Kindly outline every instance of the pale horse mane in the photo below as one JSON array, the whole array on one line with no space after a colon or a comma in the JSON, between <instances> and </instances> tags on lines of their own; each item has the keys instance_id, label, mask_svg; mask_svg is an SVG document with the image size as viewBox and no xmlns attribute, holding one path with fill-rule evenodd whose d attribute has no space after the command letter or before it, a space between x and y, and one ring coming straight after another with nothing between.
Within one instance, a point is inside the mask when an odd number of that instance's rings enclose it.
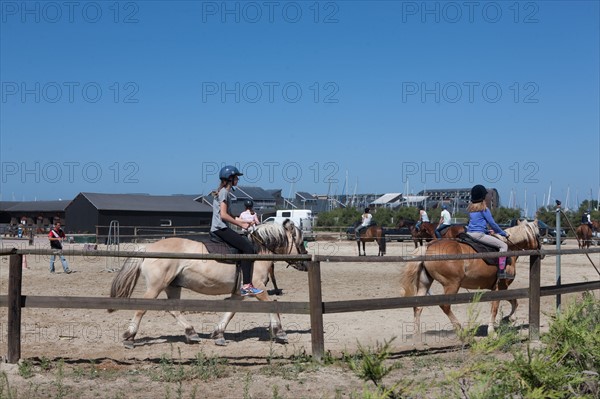
<instances>
[{"instance_id":1,"label":"pale horse mane","mask_svg":"<svg viewBox=\"0 0 600 399\"><path fill-rule=\"evenodd\" d=\"M524 242L529 242L537 239L537 237L539 234L539 228L536 220L531 222L527 221L523 221L519 224L515 226L505 229L506 232L510 234L510 243L517 244Z\"/></svg>"},{"instance_id":2,"label":"pale horse mane","mask_svg":"<svg viewBox=\"0 0 600 399\"><path fill-rule=\"evenodd\" d=\"M296 240L302 240L302 235L300 230L294 225L292 221L286 220L283 226L277 223L268 223L259 225L249 236L259 252L277 252L282 249L285 250L289 244L288 237L286 229L290 228L295 230L295 236Z\"/></svg>"}]
</instances>

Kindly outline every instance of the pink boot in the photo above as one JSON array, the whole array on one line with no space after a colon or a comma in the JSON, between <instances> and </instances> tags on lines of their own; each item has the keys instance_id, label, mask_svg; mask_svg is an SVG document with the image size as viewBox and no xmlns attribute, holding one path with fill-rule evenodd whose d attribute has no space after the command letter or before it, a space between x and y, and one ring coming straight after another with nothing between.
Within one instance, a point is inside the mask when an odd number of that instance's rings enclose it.
<instances>
[{"instance_id":1,"label":"pink boot","mask_svg":"<svg viewBox=\"0 0 600 399\"><path fill-rule=\"evenodd\" d=\"M514 279L515 276L510 274L506 273L506 257L499 257L498 259L499 265L499 269L497 274L497 278L500 279Z\"/></svg>"},{"instance_id":2,"label":"pink boot","mask_svg":"<svg viewBox=\"0 0 600 399\"><path fill-rule=\"evenodd\" d=\"M507 257L499 257L498 259L499 267L500 271L504 271L506 266L506 261Z\"/></svg>"}]
</instances>

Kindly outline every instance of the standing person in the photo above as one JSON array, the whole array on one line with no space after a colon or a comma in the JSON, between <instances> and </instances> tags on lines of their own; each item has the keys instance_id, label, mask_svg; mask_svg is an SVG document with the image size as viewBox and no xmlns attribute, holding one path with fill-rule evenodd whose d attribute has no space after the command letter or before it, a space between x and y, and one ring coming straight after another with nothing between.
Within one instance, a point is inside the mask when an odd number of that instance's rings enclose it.
<instances>
[{"instance_id":1,"label":"standing person","mask_svg":"<svg viewBox=\"0 0 600 399\"><path fill-rule=\"evenodd\" d=\"M65 237L65 233L61 228L60 222L56 222L53 228L48 235L51 247L54 251L50 258L50 273L55 273L54 265L56 256L59 255L62 265L63 269L66 274L70 274L72 272L69 268L68 263L63 254L63 250L62 243Z\"/></svg>"},{"instance_id":2,"label":"standing person","mask_svg":"<svg viewBox=\"0 0 600 399\"><path fill-rule=\"evenodd\" d=\"M441 232L445 229L451 226L451 215L449 211L448 212L447 207L444 203L442 206L442 211L440 216L440 220L437 227L435 231L435 236L439 239L443 238Z\"/></svg>"},{"instance_id":3,"label":"standing person","mask_svg":"<svg viewBox=\"0 0 600 399\"><path fill-rule=\"evenodd\" d=\"M364 209L364 212L361 217L361 223L360 225L356 227L355 232L357 242L358 241L360 240L360 235L361 231L369 227L371 223L372 219L372 214L370 214L370 207L369 209L368 207Z\"/></svg>"},{"instance_id":4,"label":"standing person","mask_svg":"<svg viewBox=\"0 0 600 399\"><path fill-rule=\"evenodd\" d=\"M238 219L246 222L250 223L250 227L247 229L243 229L244 234L246 234L253 231L254 227L260 224L260 222L256 213L253 208L253 201L249 199L243 202L246 209L245 211L241 213Z\"/></svg>"},{"instance_id":5,"label":"standing person","mask_svg":"<svg viewBox=\"0 0 600 399\"><path fill-rule=\"evenodd\" d=\"M415 225L415 229L418 231L419 230L422 223L427 222L427 223L430 222L430 221L426 212L424 209L423 205L420 205L418 209L419 209L419 219Z\"/></svg>"},{"instance_id":6,"label":"standing person","mask_svg":"<svg viewBox=\"0 0 600 399\"><path fill-rule=\"evenodd\" d=\"M255 254L256 252L251 242L245 237L237 233L228 227L227 223L236 225L243 229L248 229L251 225L251 223L234 218L230 213L230 192L234 186L236 186L239 180L239 176L244 175L234 166L229 165L222 168L219 173L220 184L214 194L213 205L213 213L211 227L210 231L226 243L237 249L243 254ZM254 262L249 260L241 260L241 264L243 284L240 291L242 296L254 296L262 293L263 290L256 288L252 285L252 278Z\"/></svg>"},{"instance_id":7,"label":"standing person","mask_svg":"<svg viewBox=\"0 0 600 399\"><path fill-rule=\"evenodd\" d=\"M481 185L476 185L471 190L471 202L466 210L469 212L469 223L467 227L467 234L477 240L494 247L498 248L501 253L506 252L508 248L507 243L489 234L493 232L507 238L509 234L500 228L495 221L490 211L487 207L485 199L487 194L486 188ZM498 278L505 279L514 279L514 275L506 274L506 256L498 258L499 269L497 275ZM488 228L488 224L492 228L491 232Z\"/></svg>"}]
</instances>

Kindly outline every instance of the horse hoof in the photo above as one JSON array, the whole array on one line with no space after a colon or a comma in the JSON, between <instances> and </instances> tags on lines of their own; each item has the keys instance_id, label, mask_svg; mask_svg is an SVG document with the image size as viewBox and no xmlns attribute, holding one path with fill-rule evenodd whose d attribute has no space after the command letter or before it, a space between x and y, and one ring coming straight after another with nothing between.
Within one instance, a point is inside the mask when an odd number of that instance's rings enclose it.
<instances>
[{"instance_id":1,"label":"horse hoof","mask_svg":"<svg viewBox=\"0 0 600 399\"><path fill-rule=\"evenodd\" d=\"M288 338L286 334L284 334L275 337L275 342L279 344L288 344Z\"/></svg>"},{"instance_id":2,"label":"horse hoof","mask_svg":"<svg viewBox=\"0 0 600 399\"><path fill-rule=\"evenodd\" d=\"M134 341L132 340L126 340L122 342L125 349L134 349Z\"/></svg>"},{"instance_id":3,"label":"horse hoof","mask_svg":"<svg viewBox=\"0 0 600 399\"><path fill-rule=\"evenodd\" d=\"M195 334L187 335L186 336L186 343L189 344L197 343L197 342L201 341L201 340L200 336L196 333Z\"/></svg>"},{"instance_id":4,"label":"horse hoof","mask_svg":"<svg viewBox=\"0 0 600 399\"><path fill-rule=\"evenodd\" d=\"M220 346L227 346L227 343L225 339L223 338L219 338L214 340L215 345Z\"/></svg>"}]
</instances>

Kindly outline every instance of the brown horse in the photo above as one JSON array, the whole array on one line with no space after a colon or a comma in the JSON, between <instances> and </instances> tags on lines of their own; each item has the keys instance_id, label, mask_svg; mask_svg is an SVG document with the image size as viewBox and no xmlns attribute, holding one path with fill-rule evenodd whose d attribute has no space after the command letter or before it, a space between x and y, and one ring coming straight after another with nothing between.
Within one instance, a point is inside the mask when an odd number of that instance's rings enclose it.
<instances>
[{"instance_id":1,"label":"brown horse","mask_svg":"<svg viewBox=\"0 0 600 399\"><path fill-rule=\"evenodd\" d=\"M435 232L437 225L429 222L422 222L419 231L415 227L416 222L411 220L401 219L400 220L397 228L408 227L411 233L416 250L419 245L423 246L423 240L429 242L437 239ZM457 238L459 234L465 232L465 226L461 225L451 225L442 232L442 238L452 239Z\"/></svg>"},{"instance_id":2,"label":"brown horse","mask_svg":"<svg viewBox=\"0 0 600 399\"><path fill-rule=\"evenodd\" d=\"M468 245L455 240L443 239L434 241L426 247L421 247L412 254L426 255L473 254L473 258L458 260L435 260L415 262L408 262L401 279L401 284L405 296L422 296L426 295L433 282L438 281L443 285L444 294L449 295L457 293L460 288L475 289L506 290L513 280L497 280L497 268L487 264L481 259L475 257L475 250ZM503 239L507 242L509 250L539 249L541 246L537 221L529 222L523 221L519 225L505 229L510 235L509 239ZM500 301L493 301L491 305L491 317L488 327L488 335L494 331L494 324ZM460 329L461 325L451 310L450 305L440 305L456 329ZM416 337L420 331L420 317L423 307L414 307ZM507 266L508 273L515 274L516 257L513 257L511 265ZM516 310L517 300L511 300L511 312L507 317L512 316Z\"/></svg>"},{"instance_id":3,"label":"brown horse","mask_svg":"<svg viewBox=\"0 0 600 399\"><path fill-rule=\"evenodd\" d=\"M592 235L592 230L588 224L581 224L576 230L576 236L578 241L578 245L580 249L587 248L589 248L591 243Z\"/></svg>"},{"instance_id":4,"label":"brown horse","mask_svg":"<svg viewBox=\"0 0 600 399\"><path fill-rule=\"evenodd\" d=\"M365 246L365 242L377 242L379 249L378 256L383 256L386 252L386 239L384 230L380 226L372 225L365 229L360 232L360 238L357 242L359 256L366 256ZM360 246L362 242L362 255Z\"/></svg>"}]
</instances>

